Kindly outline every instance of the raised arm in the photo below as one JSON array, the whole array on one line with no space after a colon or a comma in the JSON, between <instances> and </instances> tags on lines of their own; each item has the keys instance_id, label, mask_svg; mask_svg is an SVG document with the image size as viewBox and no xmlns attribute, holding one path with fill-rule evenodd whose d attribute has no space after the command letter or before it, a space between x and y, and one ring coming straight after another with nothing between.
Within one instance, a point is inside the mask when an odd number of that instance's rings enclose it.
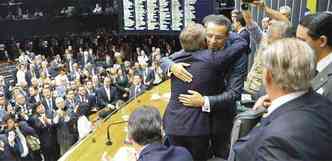
<instances>
[{"instance_id":1,"label":"raised arm","mask_svg":"<svg viewBox=\"0 0 332 161\"><path fill-rule=\"evenodd\" d=\"M254 1L253 4L262 9L265 11L267 15L273 19L280 21L289 22L289 20L287 16L278 11L271 8L267 6L266 6L264 1Z\"/></svg>"}]
</instances>

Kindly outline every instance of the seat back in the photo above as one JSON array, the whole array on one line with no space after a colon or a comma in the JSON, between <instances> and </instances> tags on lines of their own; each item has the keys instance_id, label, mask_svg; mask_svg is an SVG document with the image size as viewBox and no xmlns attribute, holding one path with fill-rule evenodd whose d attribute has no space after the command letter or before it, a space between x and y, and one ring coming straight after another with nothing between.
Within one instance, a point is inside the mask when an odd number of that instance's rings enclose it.
<instances>
[{"instance_id":1,"label":"seat back","mask_svg":"<svg viewBox=\"0 0 332 161\"><path fill-rule=\"evenodd\" d=\"M235 117L235 123L234 121L231 137L231 146L230 155L229 153L228 161L234 161L235 159L235 155L233 150L232 149L233 145L235 144L238 139L248 134L252 128L254 128L259 121L260 123L260 120L263 115L266 111L266 109L262 108L261 109L253 110L250 109L250 110L243 112L239 114Z\"/></svg>"}]
</instances>

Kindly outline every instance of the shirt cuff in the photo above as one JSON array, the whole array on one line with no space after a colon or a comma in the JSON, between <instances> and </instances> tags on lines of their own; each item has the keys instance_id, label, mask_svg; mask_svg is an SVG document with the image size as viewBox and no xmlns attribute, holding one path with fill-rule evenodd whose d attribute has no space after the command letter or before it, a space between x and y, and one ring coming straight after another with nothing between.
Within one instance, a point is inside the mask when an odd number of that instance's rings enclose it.
<instances>
[{"instance_id":1,"label":"shirt cuff","mask_svg":"<svg viewBox=\"0 0 332 161\"><path fill-rule=\"evenodd\" d=\"M205 112L210 112L211 111L210 104L209 100L207 96L204 96L204 105L202 107L202 111Z\"/></svg>"}]
</instances>

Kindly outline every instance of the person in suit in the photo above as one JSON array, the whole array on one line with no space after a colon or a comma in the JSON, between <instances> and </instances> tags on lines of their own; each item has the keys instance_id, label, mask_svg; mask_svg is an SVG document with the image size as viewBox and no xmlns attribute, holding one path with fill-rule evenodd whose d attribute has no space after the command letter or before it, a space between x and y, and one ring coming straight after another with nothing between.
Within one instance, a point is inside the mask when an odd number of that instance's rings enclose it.
<instances>
[{"instance_id":1,"label":"person in suit","mask_svg":"<svg viewBox=\"0 0 332 161\"><path fill-rule=\"evenodd\" d=\"M317 74L313 80L312 79L312 84L313 90L322 95L328 97L332 102L332 32L330 29L332 26L332 13L324 12L319 14L310 14L304 17L301 21L297 28L296 37L308 43L315 51L316 55L318 59L317 64Z\"/></svg>"},{"instance_id":2,"label":"person in suit","mask_svg":"<svg viewBox=\"0 0 332 161\"><path fill-rule=\"evenodd\" d=\"M34 103L33 108L34 114L29 121L32 127L35 129L38 136L40 140L41 150L46 161L56 161L58 156L58 148L55 125L52 120L52 118L48 117L45 110L44 105L39 102L35 104Z\"/></svg>"},{"instance_id":3,"label":"person in suit","mask_svg":"<svg viewBox=\"0 0 332 161\"><path fill-rule=\"evenodd\" d=\"M143 80L142 80L144 85L148 87L150 87L152 84L155 78L154 79L154 74L152 69L150 69L147 65L147 63L141 63L143 64L139 64L141 65L141 69L140 73L142 76Z\"/></svg>"},{"instance_id":4,"label":"person in suit","mask_svg":"<svg viewBox=\"0 0 332 161\"><path fill-rule=\"evenodd\" d=\"M247 44L250 44L250 34L246 27L246 22L242 14L243 13L238 13L234 18L233 23L235 30L239 35L241 37L245 40L246 40ZM247 54L249 55L251 51L248 45Z\"/></svg>"},{"instance_id":5,"label":"person in suit","mask_svg":"<svg viewBox=\"0 0 332 161\"><path fill-rule=\"evenodd\" d=\"M65 102L63 98L61 97L57 97L55 101L56 105L58 110L56 111L55 116L53 120L53 122L56 126L57 138L60 148L60 155L63 155L75 142L75 136L73 132L74 127L72 127L73 123L70 122L75 122L75 116L71 115L72 114L68 112L65 106Z\"/></svg>"},{"instance_id":6,"label":"person in suit","mask_svg":"<svg viewBox=\"0 0 332 161\"><path fill-rule=\"evenodd\" d=\"M39 93L37 88L32 86L30 87L29 88L29 103L32 104L39 102L43 99L42 98Z\"/></svg>"},{"instance_id":7,"label":"person in suit","mask_svg":"<svg viewBox=\"0 0 332 161\"><path fill-rule=\"evenodd\" d=\"M85 87L86 86L80 86L78 90L78 95L76 97L76 102L77 104L86 103L89 105L90 109L94 106L95 98L93 95L88 95L87 91Z\"/></svg>"},{"instance_id":8,"label":"person in suit","mask_svg":"<svg viewBox=\"0 0 332 161\"><path fill-rule=\"evenodd\" d=\"M128 136L129 140L133 145L135 149L138 153L137 161L194 161L191 155L185 148L176 146L170 146L168 147L162 144L161 116L159 112L156 108L152 107L142 107L137 109L130 115L128 123Z\"/></svg>"},{"instance_id":9,"label":"person in suit","mask_svg":"<svg viewBox=\"0 0 332 161\"><path fill-rule=\"evenodd\" d=\"M42 102L42 103L45 108L45 112L47 116L47 117L52 118L54 117L54 113L56 108L55 102L52 95L50 88L43 88L42 95L43 93L43 98L41 102Z\"/></svg>"},{"instance_id":10,"label":"person in suit","mask_svg":"<svg viewBox=\"0 0 332 161\"><path fill-rule=\"evenodd\" d=\"M231 66L225 68L225 72L221 72L218 76L219 76L218 84L214 88L220 92L214 94L204 95L196 91L191 91L191 93L186 93L188 92L183 90L182 97L179 97L180 101L185 106L183 107L197 108L209 115L209 125L211 128L211 133L210 137L211 143L211 151L213 156L226 159L229 151L230 136L236 109L235 101L240 99L240 95L242 92L244 80L247 72L247 55L244 51L235 61ZM238 35L234 33L230 32L231 24L229 19L221 15L210 15L205 17L203 22L206 29L207 48L213 51L224 50L228 48L238 40ZM170 71L171 74L180 80L189 83L194 79L192 73L188 72L186 68L191 64L187 63L177 63L168 58L165 58L162 67L164 71ZM197 77L197 79L202 77Z\"/></svg>"},{"instance_id":11,"label":"person in suit","mask_svg":"<svg viewBox=\"0 0 332 161\"><path fill-rule=\"evenodd\" d=\"M68 89L67 92L65 102L65 106L67 107L67 111L70 113L75 113L76 109L78 105L78 103L76 99L75 98L75 93L73 89Z\"/></svg>"},{"instance_id":12,"label":"person in suit","mask_svg":"<svg viewBox=\"0 0 332 161\"><path fill-rule=\"evenodd\" d=\"M139 74L134 74L133 80L133 84L132 85L129 89L129 98L133 98L136 97L146 90L147 88L142 82L142 76Z\"/></svg>"},{"instance_id":13,"label":"person in suit","mask_svg":"<svg viewBox=\"0 0 332 161\"><path fill-rule=\"evenodd\" d=\"M10 146L10 144L8 142L7 136L6 138L5 136L0 138L0 161L20 161L19 159L19 155L15 152L14 148Z\"/></svg>"},{"instance_id":14,"label":"person in suit","mask_svg":"<svg viewBox=\"0 0 332 161\"><path fill-rule=\"evenodd\" d=\"M4 120L4 119L7 114L7 107L8 105L5 97L3 93L0 93L0 126Z\"/></svg>"},{"instance_id":15,"label":"person in suit","mask_svg":"<svg viewBox=\"0 0 332 161\"><path fill-rule=\"evenodd\" d=\"M117 87L112 86L112 83L111 78L107 77L104 80L103 86L99 88L96 92L97 96L97 103L99 107L99 108L103 108L107 106L114 106L115 104L118 100L118 92L116 88Z\"/></svg>"},{"instance_id":16,"label":"person in suit","mask_svg":"<svg viewBox=\"0 0 332 161\"><path fill-rule=\"evenodd\" d=\"M10 84L6 79L4 76L0 75L0 92L3 93L4 93L5 97L8 99L10 99L10 92L9 90Z\"/></svg>"},{"instance_id":17,"label":"person in suit","mask_svg":"<svg viewBox=\"0 0 332 161\"><path fill-rule=\"evenodd\" d=\"M28 142L27 136L32 136L36 138L38 138L36 131L26 122L24 121L20 121L15 119L15 115L10 114L6 116L6 122L7 128L5 134L8 138L9 144L14 147L17 154L19 154L19 158L23 161L40 161L42 160L40 151L39 150L35 150L33 151L29 145Z\"/></svg>"},{"instance_id":18,"label":"person in suit","mask_svg":"<svg viewBox=\"0 0 332 161\"><path fill-rule=\"evenodd\" d=\"M331 140L332 134L329 130L332 124L330 117L332 114L332 102L311 90L311 80L315 77L316 61L316 57L314 52L309 45L299 39L287 39L279 40L271 45L263 52L264 72L264 82L267 93L267 95L260 98L256 103L255 108L263 107L269 102L270 104L259 125L254 128L245 136L239 139L233 147L235 154L235 159L238 161L289 160L331 160L332 156L328 148L332 146Z\"/></svg>"},{"instance_id":19,"label":"person in suit","mask_svg":"<svg viewBox=\"0 0 332 161\"><path fill-rule=\"evenodd\" d=\"M21 121L27 121L32 114L32 110L31 107L26 100L26 98L22 93L18 92L14 94L15 101L15 105L16 117L18 119Z\"/></svg>"},{"instance_id":20,"label":"person in suit","mask_svg":"<svg viewBox=\"0 0 332 161\"><path fill-rule=\"evenodd\" d=\"M219 78L217 75L224 75L225 71L236 59L242 55L248 45L245 41L238 36L238 41L229 47L223 52L215 52L211 50L203 49L206 45L205 38L205 30L204 26L197 24L188 25L180 34L180 42L183 50L173 54L173 60L176 62L191 62L191 66L187 68L195 77L191 83L186 83L173 76L171 78L171 97L164 116L164 125L166 134L167 134L171 144L186 147L192 154L195 160L200 161L208 160L208 151L210 138L211 130L209 124L209 114L197 108L188 108L186 104L183 105L178 98L183 99L181 94L189 91L190 92L194 90L206 95L218 94Z\"/></svg>"}]
</instances>

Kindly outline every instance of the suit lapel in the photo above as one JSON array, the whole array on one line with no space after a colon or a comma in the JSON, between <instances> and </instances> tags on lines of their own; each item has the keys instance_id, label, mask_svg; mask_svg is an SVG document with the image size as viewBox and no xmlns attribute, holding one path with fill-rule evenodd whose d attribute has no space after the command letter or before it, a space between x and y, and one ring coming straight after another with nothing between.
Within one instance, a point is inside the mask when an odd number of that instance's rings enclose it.
<instances>
[{"instance_id":1,"label":"suit lapel","mask_svg":"<svg viewBox=\"0 0 332 161\"><path fill-rule=\"evenodd\" d=\"M328 81L329 76L332 74L332 63L328 65L323 71L318 73L314 79L312 81L312 87L314 91L318 91L320 88L324 87L324 86Z\"/></svg>"}]
</instances>

